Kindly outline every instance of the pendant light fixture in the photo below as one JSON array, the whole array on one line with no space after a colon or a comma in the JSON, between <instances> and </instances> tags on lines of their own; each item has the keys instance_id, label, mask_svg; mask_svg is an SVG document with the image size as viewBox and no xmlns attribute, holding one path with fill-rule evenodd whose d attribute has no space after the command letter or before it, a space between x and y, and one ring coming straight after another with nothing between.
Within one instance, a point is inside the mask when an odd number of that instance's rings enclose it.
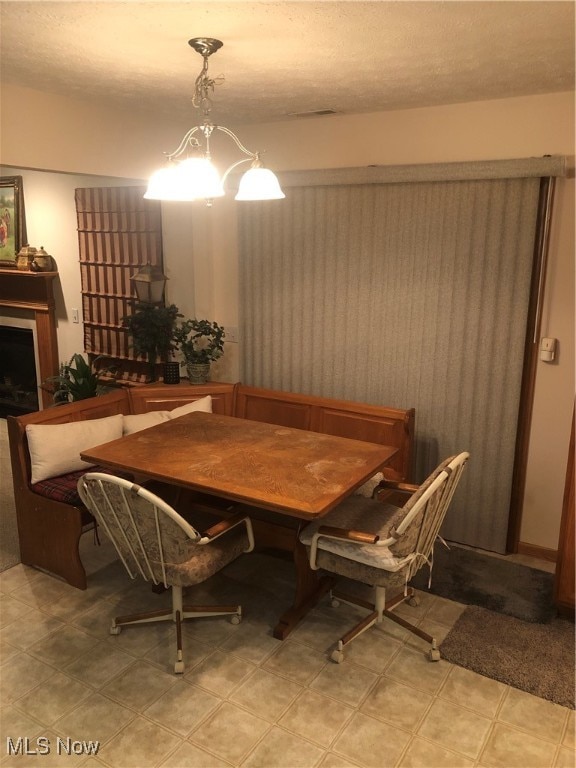
<instances>
[{"instance_id":1,"label":"pendant light fixture","mask_svg":"<svg viewBox=\"0 0 576 768\"><path fill-rule=\"evenodd\" d=\"M168 165L152 174L144 198L167 201L191 201L204 199L209 206L212 200L225 194L225 183L230 173L242 163L251 162L251 167L242 176L235 199L248 201L280 199L285 197L274 173L263 166L258 153L249 151L234 133L226 127L214 124L210 116L212 104L209 94L213 92L216 81L210 78L208 72L208 61L210 56L222 47L223 43L218 39L201 37L189 40L189 45L203 57L203 67L195 82L193 106L202 112L203 123L193 127L186 133L176 150L166 154ZM221 132L233 140L239 150L246 156L231 165L221 177L212 162L210 148L210 139L215 130Z\"/></svg>"}]
</instances>

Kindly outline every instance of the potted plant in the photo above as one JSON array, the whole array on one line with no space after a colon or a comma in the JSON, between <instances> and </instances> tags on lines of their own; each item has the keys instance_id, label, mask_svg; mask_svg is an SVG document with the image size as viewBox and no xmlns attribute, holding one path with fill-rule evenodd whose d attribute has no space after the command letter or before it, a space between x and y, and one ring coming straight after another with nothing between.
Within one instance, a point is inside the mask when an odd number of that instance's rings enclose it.
<instances>
[{"instance_id":1,"label":"potted plant","mask_svg":"<svg viewBox=\"0 0 576 768\"><path fill-rule=\"evenodd\" d=\"M102 355L91 361L86 361L82 354L76 352L68 363L61 363L58 375L47 378L42 384L42 388L52 393L55 406L70 402L90 398L105 393L112 388L110 384L105 384L101 381L99 372L96 366L97 361L103 359Z\"/></svg>"},{"instance_id":2,"label":"potted plant","mask_svg":"<svg viewBox=\"0 0 576 768\"><path fill-rule=\"evenodd\" d=\"M145 357L149 366L149 372L148 377L151 382L156 380L156 366L158 361L167 364L176 347L174 343L174 334L177 318L182 317L178 308L173 304L166 306L141 302L135 304L133 313L122 318L123 327L126 328L132 339L132 346L135 353Z\"/></svg>"},{"instance_id":3,"label":"potted plant","mask_svg":"<svg viewBox=\"0 0 576 768\"><path fill-rule=\"evenodd\" d=\"M176 326L173 334L173 338L181 352L183 357L181 365L186 367L190 383L205 383L208 379L211 362L221 358L223 351L225 334L224 327L205 319L187 319Z\"/></svg>"}]
</instances>

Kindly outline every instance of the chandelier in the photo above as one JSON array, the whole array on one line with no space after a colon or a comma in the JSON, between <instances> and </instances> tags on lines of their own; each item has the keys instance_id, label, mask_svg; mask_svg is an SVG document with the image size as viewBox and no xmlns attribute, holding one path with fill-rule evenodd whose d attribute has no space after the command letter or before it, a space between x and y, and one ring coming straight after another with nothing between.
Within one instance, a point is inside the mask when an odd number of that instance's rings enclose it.
<instances>
[{"instance_id":1,"label":"chandelier","mask_svg":"<svg viewBox=\"0 0 576 768\"><path fill-rule=\"evenodd\" d=\"M203 67L195 82L193 106L201 111L203 118L202 124L194 126L185 135L176 150L166 154L168 165L152 174L144 198L167 201L191 201L204 199L209 206L214 198L225 196L224 185L230 173L241 164L251 161L251 167L242 175L235 199L248 201L280 199L285 197L274 173L263 166L258 152L249 151L234 133L226 127L214 124L210 116L212 105L210 97L217 82L208 75L208 61L210 56L224 45L219 39L201 37L189 40L189 45L203 57ZM245 156L230 166L221 177L211 160L210 141L215 130L228 136Z\"/></svg>"}]
</instances>

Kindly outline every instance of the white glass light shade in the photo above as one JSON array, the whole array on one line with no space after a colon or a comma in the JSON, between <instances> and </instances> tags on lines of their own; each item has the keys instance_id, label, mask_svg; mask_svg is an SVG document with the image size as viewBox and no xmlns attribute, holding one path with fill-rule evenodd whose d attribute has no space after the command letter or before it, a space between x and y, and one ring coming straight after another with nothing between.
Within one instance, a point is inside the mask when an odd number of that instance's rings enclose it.
<instances>
[{"instance_id":1,"label":"white glass light shade","mask_svg":"<svg viewBox=\"0 0 576 768\"><path fill-rule=\"evenodd\" d=\"M148 188L144 196L147 199L152 199L168 201L192 201L200 199L210 199L224 196L224 191L220 177L216 169L208 158L189 158L179 163L175 163L154 173L150 178Z\"/></svg>"},{"instance_id":2,"label":"white glass light shade","mask_svg":"<svg viewBox=\"0 0 576 768\"><path fill-rule=\"evenodd\" d=\"M285 196L280 187L279 181L274 173L268 169L261 167L254 167L245 172L240 181L238 191L234 199L241 201L269 200L274 199L283 199Z\"/></svg>"}]
</instances>

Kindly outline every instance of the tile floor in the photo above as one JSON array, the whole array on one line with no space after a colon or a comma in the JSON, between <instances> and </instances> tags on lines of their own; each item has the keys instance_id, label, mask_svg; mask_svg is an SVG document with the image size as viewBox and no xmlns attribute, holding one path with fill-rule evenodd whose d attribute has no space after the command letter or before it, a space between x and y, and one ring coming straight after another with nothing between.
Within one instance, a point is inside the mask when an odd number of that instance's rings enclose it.
<instances>
[{"instance_id":1,"label":"tile floor","mask_svg":"<svg viewBox=\"0 0 576 768\"><path fill-rule=\"evenodd\" d=\"M154 595L145 582L130 582L107 544L95 548L89 533L83 537L83 559L89 571L89 589L83 593L41 572L19 565L0 574L0 766L50 766L200 768L288 768L401 767L564 768L575 765L574 712L445 662L429 663L422 652L426 644L390 622L365 634L350 646L344 664L330 663L327 652L357 610L348 606L332 609L326 599L284 643L270 636L280 606L290 604L292 584L291 564L260 554L246 555L197 591L198 601L213 593L220 602L242 602L245 620L235 627L224 617L187 622L185 632L186 673L177 677L172 672L174 640L173 627L166 624L127 629L114 638L107 633L111 617L165 603L168 594ZM442 639L465 606L424 593L420 607L402 609Z\"/></svg>"}]
</instances>

